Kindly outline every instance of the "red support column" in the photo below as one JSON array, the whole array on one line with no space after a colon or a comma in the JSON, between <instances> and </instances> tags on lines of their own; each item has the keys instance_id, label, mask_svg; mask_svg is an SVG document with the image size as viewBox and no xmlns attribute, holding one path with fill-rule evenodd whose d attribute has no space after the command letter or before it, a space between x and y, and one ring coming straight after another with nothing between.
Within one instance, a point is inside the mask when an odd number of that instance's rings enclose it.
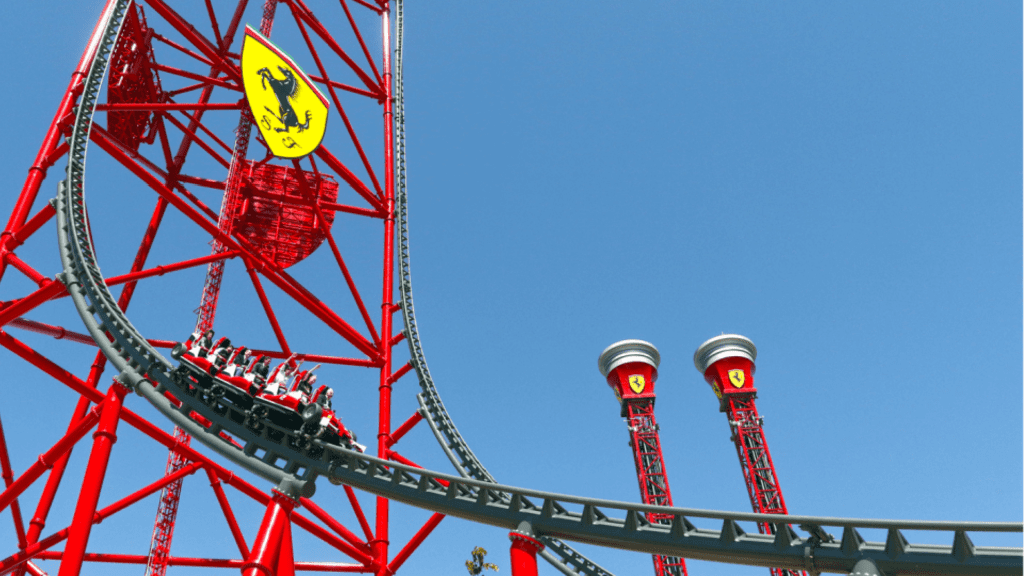
<instances>
[{"instance_id":1,"label":"red support column","mask_svg":"<svg viewBox=\"0 0 1024 576\"><path fill-rule=\"evenodd\" d=\"M654 387L658 375L657 368L660 362L660 354L652 344L641 340L625 340L613 344L604 350L598 359L599 369L620 402L620 415L626 417L642 501L647 505L672 506L672 499L660 443L659 428L654 415L655 392ZM684 559L672 556L654 555L653 559L655 576L687 576ZM667 525L671 524L673 515L658 513L646 513L650 522Z\"/></svg>"},{"instance_id":2,"label":"red support column","mask_svg":"<svg viewBox=\"0 0 1024 576\"><path fill-rule=\"evenodd\" d=\"M768 514L788 514L763 430L763 418L758 415L755 400L757 391L754 387L755 358L758 352L752 341L742 336L731 334L724 334L707 341L698 348L694 355L694 363L718 397L721 411L726 412L751 503L754 512ZM771 576L804 576L805 572L774 568L770 568ZM775 524L759 523L758 528L761 534L776 534Z\"/></svg>"},{"instance_id":3,"label":"red support column","mask_svg":"<svg viewBox=\"0 0 1024 576\"><path fill-rule=\"evenodd\" d=\"M290 526L290 515L295 506L294 500L275 490L273 497L269 504L250 554L243 568L242 576L275 576L285 530Z\"/></svg>"},{"instance_id":4,"label":"red support column","mask_svg":"<svg viewBox=\"0 0 1024 576\"><path fill-rule=\"evenodd\" d=\"M379 390L379 418L377 456L385 459L391 443L392 373L392 355L391 350L394 276L394 247L395 219L393 118L390 22L390 4L386 1L382 4L383 88L385 94L383 115L384 125L384 168L385 180L383 204L385 214L384 231L383 277L379 352L381 364ZM388 565L389 530L389 500L379 495L376 500L375 537L373 541L376 576L389 576Z\"/></svg>"},{"instance_id":5,"label":"red support column","mask_svg":"<svg viewBox=\"0 0 1024 576\"><path fill-rule=\"evenodd\" d=\"M278 555L275 576L295 576L295 572L294 553L292 543L291 526L291 522L286 522L283 527L280 551Z\"/></svg>"},{"instance_id":6,"label":"red support column","mask_svg":"<svg viewBox=\"0 0 1024 576\"><path fill-rule=\"evenodd\" d=\"M127 387L115 380L108 390L103 406L97 430L93 435L94 441L73 519L58 576L77 576L80 571L94 518L112 446L116 441L116 431L124 398L128 391Z\"/></svg>"},{"instance_id":7,"label":"red support column","mask_svg":"<svg viewBox=\"0 0 1024 576\"><path fill-rule=\"evenodd\" d=\"M512 543L510 549L511 576L538 576L538 572L536 554L545 547L540 541L524 533L525 531L521 525L520 529L509 533L509 537Z\"/></svg>"}]
</instances>

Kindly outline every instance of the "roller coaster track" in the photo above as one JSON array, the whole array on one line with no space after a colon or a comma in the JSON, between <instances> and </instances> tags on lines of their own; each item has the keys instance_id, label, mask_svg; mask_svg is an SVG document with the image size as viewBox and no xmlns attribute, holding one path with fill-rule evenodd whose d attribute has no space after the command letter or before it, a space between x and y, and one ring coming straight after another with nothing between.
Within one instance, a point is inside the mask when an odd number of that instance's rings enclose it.
<instances>
[{"instance_id":1,"label":"roller coaster track","mask_svg":"<svg viewBox=\"0 0 1024 576\"><path fill-rule=\"evenodd\" d=\"M95 258L84 195L84 174L89 133L103 78L130 0L119 0L107 14L104 32L84 85L71 134L67 178L59 184L56 202L60 254L64 270L60 275L89 333L120 373L117 377L177 425L231 461L276 484L279 490L294 497L314 495L316 478L323 475L333 484L347 484L397 501L458 517L509 529L532 530L562 555L561 568L601 570L552 537L635 551L722 562L816 572L847 573L875 569L885 574L1021 574L1022 548L974 546L967 532L1022 532L1022 523L939 522L876 520L771 515L657 507L548 493L496 484L465 443L445 410L425 364L412 309L403 163L401 173L402 296L410 345L423 392L420 396L421 409L461 476L449 475L399 464L326 444L265 421L262 427L246 426L252 417L221 399L201 394L175 375L174 366L146 341L120 310L105 283ZM912 544L904 536L905 529L952 532L951 545ZM736 522L773 522L777 535L746 534ZM857 529L885 529L886 542L865 542ZM648 523L644 514L653 511L673 514L671 526ZM701 518L722 523L720 529L695 528L690 518ZM796 523L813 535L801 539L788 526ZM207 428L188 416L194 410L212 423ZM821 528L829 526L842 528L841 539L835 539ZM221 430L233 435L242 448L221 439ZM605 511L618 511L622 517L610 517ZM243 245L244 240L232 238L223 240Z\"/></svg>"}]
</instances>

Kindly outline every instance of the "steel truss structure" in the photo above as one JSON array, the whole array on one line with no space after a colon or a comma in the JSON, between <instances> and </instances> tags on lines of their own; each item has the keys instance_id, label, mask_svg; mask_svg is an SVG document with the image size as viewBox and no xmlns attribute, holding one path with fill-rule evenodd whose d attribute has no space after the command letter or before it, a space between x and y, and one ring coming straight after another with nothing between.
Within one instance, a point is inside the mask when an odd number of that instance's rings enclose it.
<instances>
[{"instance_id":1,"label":"steel truss structure","mask_svg":"<svg viewBox=\"0 0 1024 576\"><path fill-rule=\"evenodd\" d=\"M1021 531L1021 524L923 523L745 515L615 503L518 489L465 477L488 476L450 421L430 378L414 331L404 221L401 278L403 307L393 300L396 215L407 214L395 185L394 98L389 4L355 0L339 2L368 64L358 66L301 0L283 0L320 73L313 79L326 86L365 176L360 177L325 146L307 165L291 163L305 198L327 240L339 279L349 290L356 313L351 323L239 232L221 230L219 214L192 192L197 188L224 190L227 184L184 169L191 150L228 171L232 149L205 118L208 111L240 115L240 103L212 101L214 88L239 92L238 69L230 48L247 2L240 2L228 20L219 20L210 2L206 2L213 38L206 37L162 0L149 0L148 29L157 14L179 39L155 31L151 37L208 71L201 73L158 63L143 52L135 61L160 72L161 102L101 102L101 84L133 5L129 0L110 0L71 82L1 239L5 272L15 268L39 288L0 307L0 324L96 345L101 349L84 380L3 330L0 344L80 396L67 433L17 478L13 475L4 436L0 435L0 456L6 488L0 495L0 511L10 508L18 536L18 551L0 561L0 572L42 573L34 560L61 559L60 575L78 574L84 562L147 563L145 555L87 553L91 526L200 469L206 474L240 553L240 560L168 557L167 564L241 569L244 575L287 574L303 569L384 574L395 573L447 514L513 529L526 521L545 537L566 537L645 552L757 565L848 572L868 561L890 574L917 572L1012 574L1021 571L1020 549L974 547L967 531ZM341 338L355 352L350 356L302 353L307 361L372 369L378 373L376 457L338 448L264 420L261 427L246 426L253 416L218 398L194 393L160 352L174 342L145 338L125 316L138 281L227 259L241 261L280 348L259 352L282 359L293 352L262 285L265 279L316 320L316 326ZM157 194L156 205L130 270L110 277L101 274L85 199L86 148L90 142ZM97 508L110 456L122 421L188 461L186 466L105 507ZM324 210L380 222L384 240L380 320L375 324L328 226ZM227 250L147 268L149 251L169 207ZM70 450L95 428L86 472L70 526L40 538ZM371 165L342 108L339 91L381 103L384 118L382 167ZM397 442L422 419L434 430L461 475L446 475L420 469L394 449ZM265 493L125 406L130 391L142 396L167 419L230 462L271 482L275 489ZM63 273L50 280L15 254L18 246L55 219ZM129 130L143 145L155 130L153 155L135 151L94 120L94 112L151 112L152 128ZM392 499L434 511L418 531L393 555L387 537ZM421 382L421 409L396 428L391 427L391 395L394 382L415 369ZM319 477L345 491L362 534L345 527L311 500ZM244 540L222 486L226 484L267 508L258 535L252 543ZM23 317L45 302L67 295L72 299L88 335ZM295 561L291 537L296 526L352 559L353 563ZM329 170L359 204L316 201L306 174ZM371 58L350 10L358 8L378 18L384 46L380 69ZM55 201L33 209L47 169L66 156L69 166ZM843 526L841 544L800 539L787 528L789 523ZM953 531L953 546L911 545L901 534L906 528ZM24 529L18 498L47 474L30 530ZM353 85L337 81L321 63L313 36L357 78ZM736 521L785 522L774 538L743 534ZM372 527L352 491L353 486L378 495ZM890 534L885 546L860 539L857 527L884 527ZM407 338L413 359L393 371L392 349ZM718 518L722 530L696 529L686 516ZM391 316L402 310L408 330L394 335ZM671 525L651 524L644 517L648 514L672 514ZM99 386L108 361L117 374L105 391ZM566 551L562 568L589 564ZM625 510L625 520L607 517L601 508ZM167 75L192 81L174 89ZM178 153L172 152L171 128L177 129ZM582 512L569 512L564 505L582 506ZM124 285L117 299L109 287ZM63 552L52 548L66 539Z\"/></svg>"},{"instance_id":2,"label":"steel truss structure","mask_svg":"<svg viewBox=\"0 0 1024 576\"><path fill-rule=\"evenodd\" d=\"M764 437L763 420L757 413L754 394L744 395L735 394L727 396L724 401L729 422L744 478L752 506L755 512L767 514L788 514L767 443ZM803 576L804 572L772 568L772 576ZM760 522L758 526L759 533L775 535L775 523Z\"/></svg>"},{"instance_id":3,"label":"steel truss structure","mask_svg":"<svg viewBox=\"0 0 1024 576\"><path fill-rule=\"evenodd\" d=\"M659 434L659 429L654 413L654 402L650 400L632 400L625 403L630 440L643 503L656 506L672 507L671 493L665 469ZM685 576L687 572L683 558L661 555L654 555L655 576ZM653 523L670 526L672 522L672 514L654 512L647 514L647 519Z\"/></svg>"},{"instance_id":4,"label":"steel truss structure","mask_svg":"<svg viewBox=\"0 0 1024 576\"><path fill-rule=\"evenodd\" d=\"M275 21L290 25L305 46L312 77L330 97L341 139L326 144L305 160L282 164L260 159L264 145L251 142L251 117L242 104L236 38L251 2L240 0L225 8L205 2L205 22L191 22L163 0L135 2L109 0L60 104L0 240L0 281L11 268L34 282L38 289L0 304L0 324L81 344L110 343L110 327L90 335L73 330L74 321L53 325L30 319L37 307L67 295L67 276L49 280L17 252L33 235L51 233L57 204L38 200L48 170L67 157L71 174L84 168L86 141L128 171L141 188L155 191L156 202L129 270L104 280L105 287L122 286L116 311L128 310L139 283L206 265L207 273L198 311L198 328L213 327L227 262L241 262L278 347L255 351L281 360L293 354L305 362L378 371L376 454L396 461L411 462L395 444L425 417L447 452L471 456L472 462L457 469L471 476L485 470L451 424L429 377L417 332L408 340L419 359L394 368L393 351L410 331L395 333L392 317L401 309L407 326L414 326L404 202L404 126L393 118L402 108L401 74L402 2L342 0L333 8L341 37L326 28L323 15L300 0L264 0L260 31L269 36ZM288 543L292 524L351 558L355 563L316 563L317 570L394 573L444 518L432 514L401 548L391 549L389 499L378 497L373 516L364 511L351 487L343 487L358 525L350 529L308 499L313 484L295 480L278 482L283 497L265 493L189 448L190 436L201 432L237 447L241 439L168 394L189 422L170 435L122 405L108 408L100 383L108 360L101 349L84 379L76 377L53 357L2 330L0 344L80 396L67 433L38 463L15 479L1 431L0 453L9 487L0 498L0 510L10 506L18 536L18 551L0 562L0 572L41 573L33 559L62 559L61 574L77 573L83 562L143 563L152 575L180 565L279 570L310 568L313 563L266 555L267 543ZM78 522L47 538L41 536L71 451L106 409L170 450L164 477L90 516L104 482L105 463L93 460L76 508ZM201 470L206 473L242 559L176 558L170 549L182 479ZM157 492L162 493L149 554L86 554L85 547L92 524ZM340 217L380 223L383 241L378 304L370 304L332 227ZM340 337L355 354L331 355L294 349L281 320L281 301L273 303L266 282L285 295L287 307L303 309L321 330ZM186 217L212 245L209 256L192 256L154 266L148 260L159 235L170 212ZM343 315L288 268L304 259L323 242L329 247L337 286L347 287L355 313ZM245 542L223 486L230 485L290 523L272 522L261 531L256 543ZM415 368L427 397L397 429L391 425L392 387ZM547 537L546 557L565 573L608 574L601 568L559 541ZM30 526L25 529L18 497L33 483L46 481ZM362 99L383 115L383 130L366 139L366 121L353 115ZM402 307L394 298L396 215L401 209ZM365 38L379 32L384 51L372 56ZM82 554L51 550L65 538L72 538ZM202 199L211 192L223 195L219 212ZM99 87L108 63L110 68L105 102ZM88 225L83 203L70 219ZM171 338L146 342L159 349L174 346ZM363 142L380 140L377 159ZM106 113L106 125L92 122L94 112ZM261 150L255 158L247 157L250 145ZM113 443L116 425L103 432ZM192 327L177 326L173 339ZM336 146L349 148L345 156L335 154ZM370 312L379 306L381 315L375 322Z\"/></svg>"}]
</instances>

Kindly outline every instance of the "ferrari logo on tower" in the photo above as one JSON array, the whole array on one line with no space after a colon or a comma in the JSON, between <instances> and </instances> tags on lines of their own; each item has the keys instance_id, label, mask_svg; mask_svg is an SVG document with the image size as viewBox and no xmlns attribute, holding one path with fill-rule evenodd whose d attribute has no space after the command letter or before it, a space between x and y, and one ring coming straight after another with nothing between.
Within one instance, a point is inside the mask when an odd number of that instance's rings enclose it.
<instances>
[{"instance_id":1,"label":"ferrari logo on tower","mask_svg":"<svg viewBox=\"0 0 1024 576\"><path fill-rule=\"evenodd\" d=\"M745 374L743 370L739 369L735 369L728 372L728 377L730 382L734 387L738 388L742 388L745 383Z\"/></svg>"},{"instance_id":2,"label":"ferrari logo on tower","mask_svg":"<svg viewBox=\"0 0 1024 576\"><path fill-rule=\"evenodd\" d=\"M241 60L241 69L246 99L263 138L272 153L280 158L300 158L313 152L320 144L324 136L329 105L327 100L293 61L257 31L247 25Z\"/></svg>"},{"instance_id":3,"label":"ferrari logo on tower","mask_svg":"<svg viewBox=\"0 0 1024 576\"><path fill-rule=\"evenodd\" d=\"M645 388L645 378L641 375L630 375L628 380L630 387L633 391L633 392L638 394L643 392Z\"/></svg>"}]
</instances>

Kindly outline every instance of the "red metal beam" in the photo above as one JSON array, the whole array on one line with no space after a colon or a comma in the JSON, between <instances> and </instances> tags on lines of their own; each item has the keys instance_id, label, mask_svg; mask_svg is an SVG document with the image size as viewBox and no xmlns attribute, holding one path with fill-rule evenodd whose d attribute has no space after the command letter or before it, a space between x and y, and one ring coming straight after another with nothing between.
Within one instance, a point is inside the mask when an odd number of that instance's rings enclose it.
<instances>
[{"instance_id":1,"label":"red metal beam","mask_svg":"<svg viewBox=\"0 0 1024 576\"><path fill-rule=\"evenodd\" d=\"M333 101L344 124L351 140L373 184L378 196L383 196L380 184L352 125L334 87L328 83L327 86ZM328 81L328 74L323 64L301 19L296 15L295 20L323 78ZM293 15L295 11L293 6Z\"/></svg>"},{"instance_id":2,"label":"red metal beam","mask_svg":"<svg viewBox=\"0 0 1024 576\"><path fill-rule=\"evenodd\" d=\"M221 481L213 471L206 469L206 472L210 480L210 483L227 522L230 530L242 557L247 558L250 552L236 520L226 495L221 485Z\"/></svg>"},{"instance_id":3,"label":"red metal beam","mask_svg":"<svg viewBox=\"0 0 1024 576\"><path fill-rule=\"evenodd\" d=\"M213 63L205 57L181 45L158 33L154 33L153 38L160 41L173 48L211 67L215 67Z\"/></svg>"},{"instance_id":4,"label":"red metal beam","mask_svg":"<svg viewBox=\"0 0 1024 576\"><path fill-rule=\"evenodd\" d=\"M411 361L409 361L391 375L388 380L389 384L393 384L410 371L411 371L412 367Z\"/></svg>"},{"instance_id":5,"label":"red metal beam","mask_svg":"<svg viewBox=\"0 0 1024 576\"><path fill-rule=\"evenodd\" d=\"M428 520L399 552L388 566L389 572L393 574L397 571L408 558L422 543L445 517L445 515L438 513L434 513Z\"/></svg>"},{"instance_id":6,"label":"red metal beam","mask_svg":"<svg viewBox=\"0 0 1024 576\"><path fill-rule=\"evenodd\" d=\"M294 502L280 493L276 493L267 508L251 552L242 571L243 576L275 576L275 568L282 541L283 532L288 528L288 517L294 507Z\"/></svg>"},{"instance_id":7,"label":"red metal beam","mask_svg":"<svg viewBox=\"0 0 1024 576\"><path fill-rule=\"evenodd\" d=\"M35 462L0 494L0 511L4 510L11 503L30 485L46 471L51 468L58 458L66 452L86 434L99 420L101 410L98 406L92 410L82 421L66 434L48 450L37 458ZM0 331L0 338L6 335Z\"/></svg>"},{"instance_id":8,"label":"red metal beam","mask_svg":"<svg viewBox=\"0 0 1024 576\"><path fill-rule=\"evenodd\" d=\"M38 289L32 293L18 300L12 302L0 310L0 328L12 320L33 309L57 295L66 290L65 286L59 281L55 280L51 280L44 286Z\"/></svg>"},{"instance_id":9,"label":"red metal beam","mask_svg":"<svg viewBox=\"0 0 1024 576\"><path fill-rule=\"evenodd\" d=\"M185 566L196 567L242 569L247 561L241 560L216 559L181 557L167 557L168 566ZM299 561L294 564L296 570L312 572L345 573L365 573L373 570L361 565L346 564L333 562L305 562ZM83 559L87 562L127 564L146 564L148 556L142 555L87 553ZM42 551L35 557L43 560L61 560L64 554L59 551Z\"/></svg>"},{"instance_id":10,"label":"red metal beam","mask_svg":"<svg viewBox=\"0 0 1024 576\"><path fill-rule=\"evenodd\" d=\"M385 9L381 15L381 28L383 53L384 131L384 170L385 179L383 205L385 214L384 228L381 335L383 347L380 351L382 366L380 372L377 447L377 457L385 457L389 450L388 445L391 434L392 385L390 379L392 372L392 350L387 344L392 338L394 273L395 201L394 171L393 96L391 66L391 27L389 10ZM389 500L382 496L376 498L375 559L378 565L377 576L390 576L387 564L389 540Z\"/></svg>"},{"instance_id":11,"label":"red metal beam","mask_svg":"<svg viewBox=\"0 0 1024 576\"><path fill-rule=\"evenodd\" d=\"M60 484L68 461L72 452L73 448L59 458L51 470L48 477L42 493L37 504L35 513L30 523L26 542L30 545L38 541L40 535L45 526L47 517ZM85 398L79 398L68 427L70 432L86 415L90 402Z\"/></svg>"},{"instance_id":12,"label":"red metal beam","mask_svg":"<svg viewBox=\"0 0 1024 576\"><path fill-rule=\"evenodd\" d=\"M361 549L364 553L369 554L371 551L367 543L358 538L356 535L346 528L311 500L307 498L301 498L300 502L303 508L307 510L315 517L326 524L330 528L351 544Z\"/></svg>"},{"instance_id":13,"label":"red metal beam","mask_svg":"<svg viewBox=\"0 0 1024 576\"><path fill-rule=\"evenodd\" d=\"M96 106L96 111L169 111L192 110L210 111L211 110L239 110L243 108L241 102L233 103L124 103L120 103L100 104Z\"/></svg>"},{"instance_id":14,"label":"red metal beam","mask_svg":"<svg viewBox=\"0 0 1024 576\"><path fill-rule=\"evenodd\" d=\"M194 462L172 475L166 476L106 507L96 512L91 518L92 524L97 524L112 515L145 498L160 490L168 484L196 471L203 466ZM69 526L55 533L17 553L0 561L0 575L5 574L28 560L44 554L46 550L69 537L72 528ZM64 553L60 553L62 558Z\"/></svg>"},{"instance_id":15,"label":"red metal beam","mask_svg":"<svg viewBox=\"0 0 1024 576\"><path fill-rule=\"evenodd\" d=\"M127 387L115 381L109 388L103 406L89 459L87 465L83 482L68 535L64 558L61 564L58 576L78 576L95 518L96 509L112 448L117 439L116 432L123 400L128 391Z\"/></svg>"},{"instance_id":16,"label":"red metal beam","mask_svg":"<svg viewBox=\"0 0 1024 576\"><path fill-rule=\"evenodd\" d=\"M311 80L335 87L336 88L362 96L364 96L379 101L379 97L377 93L374 93L342 83L319 76L312 75L308 75Z\"/></svg>"},{"instance_id":17,"label":"red metal beam","mask_svg":"<svg viewBox=\"0 0 1024 576\"><path fill-rule=\"evenodd\" d=\"M317 34L356 74L368 89L379 93L378 98L383 96L382 86L369 77L347 54L334 39L331 35L300 0L286 0L296 18L296 22L300 18L305 21ZM296 9L296 3L301 7Z\"/></svg>"},{"instance_id":18,"label":"red metal beam","mask_svg":"<svg viewBox=\"0 0 1024 576\"><path fill-rule=\"evenodd\" d=\"M7 263L12 265L41 288L46 286L51 280L37 271L19 258L12 252L2 252L3 260Z\"/></svg>"},{"instance_id":19,"label":"red metal beam","mask_svg":"<svg viewBox=\"0 0 1024 576\"><path fill-rule=\"evenodd\" d=\"M373 59L353 18L346 1L345 0L341 0L341 4L346 14L346 16L363 52L375 75L378 84L383 84L383 81Z\"/></svg>"},{"instance_id":20,"label":"red metal beam","mask_svg":"<svg viewBox=\"0 0 1024 576\"><path fill-rule=\"evenodd\" d=\"M416 411L411 417L396 430L393 432L389 441L389 448L395 444L418 423L424 419L423 415Z\"/></svg>"},{"instance_id":21,"label":"red metal beam","mask_svg":"<svg viewBox=\"0 0 1024 576\"><path fill-rule=\"evenodd\" d=\"M25 240L37 231L56 214L55 209L52 204L48 203L20 227L13 231L0 234L0 250L12 251L23 244Z\"/></svg>"},{"instance_id":22,"label":"red metal beam","mask_svg":"<svg viewBox=\"0 0 1024 576\"><path fill-rule=\"evenodd\" d=\"M375 196L344 164L333 155L325 145L321 145L314 153L316 157L321 159L358 193L362 197L379 212L385 212L383 205L379 197Z\"/></svg>"},{"instance_id":23,"label":"red metal beam","mask_svg":"<svg viewBox=\"0 0 1024 576\"><path fill-rule=\"evenodd\" d=\"M329 246L361 315L370 333L375 345L380 345L380 338L367 311L357 287L339 250L328 226L328 222L316 201L316 197L305 177L305 173L302 169L299 160L295 159L293 163L296 173L301 193L314 210L320 230L328 241Z\"/></svg>"},{"instance_id":24,"label":"red metal beam","mask_svg":"<svg viewBox=\"0 0 1024 576\"><path fill-rule=\"evenodd\" d=\"M361 506L352 488L348 485L344 485L344 490L361 527L363 530L366 537L367 541L371 541L374 537Z\"/></svg>"},{"instance_id":25,"label":"red metal beam","mask_svg":"<svg viewBox=\"0 0 1024 576\"><path fill-rule=\"evenodd\" d=\"M246 270L256 291L260 301L282 350L285 354L290 355L291 351L289 346L270 303L263 288L262 284L255 270L250 263L246 260Z\"/></svg>"},{"instance_id":26,"label":"red metal beam","mask_svg":"<svg viewBox=\"0 0 1024 576\"><path fill-rule=\"evenodd\" d=\"M10 487L13 482L13 473L8 452L5 434L3 430L2 423L0 423L0 472L4 481L5 489ZM25 548L27 543L25 530L18 500L14 499L10 504L14 526L19 548Z\"/></svg>"},{"instance_id":27,"label":"red metal beam","mask_svg":"<svg viewBox=\"0 0 1024 576\"><path fill-rule=\"evenodd\" d=\"M200 139L193 129L191 132L185 125L169 114L162 114L161 117L165 119L184 133L195 139L195 142L215 160L226 168L230 167L229 161L222 156L210 146Z\"/></svg>"},{"instance_id":28,"label":"red metal beam","mask_svg":"<svg viewBox=\"0 0 1024 576\"><path fill-rule=\"evenodd\" d=\"M88 345L95 346L95 342L92 337L86 334L70 331L62 327L50 325L22 318L16 318L8 323L7 326L14 327L28 331L53 337L55 339L65 339L74 342Z\"/></svg>"},{"instance_id":29,"label":"red metal beam","mask_svg":"<svg viewBox=\"0 0 1024 576\"><path fill-rule=\"evenodd\" d=\"M239 68L233 63L223 57L220 49L212 44L208 39L198 32L196 28L161 0L149 0L148 5L163 18L176 30L198 49L212 65L232 77L236 82L241 83L241 76Z\"/></svg>"},{"instance_id":30,"label":"red metal beam","mask_svg":"<svg viewBox=\"0 0 1024 576\"><path fill-rule=\"evenodd\" d=\"M382 218L386 215L376 210L368 209L328 202L321 203L321 207L325 209L337 212L351 213L352 214L377 218Z\"/></svg>"}]
</instances>

